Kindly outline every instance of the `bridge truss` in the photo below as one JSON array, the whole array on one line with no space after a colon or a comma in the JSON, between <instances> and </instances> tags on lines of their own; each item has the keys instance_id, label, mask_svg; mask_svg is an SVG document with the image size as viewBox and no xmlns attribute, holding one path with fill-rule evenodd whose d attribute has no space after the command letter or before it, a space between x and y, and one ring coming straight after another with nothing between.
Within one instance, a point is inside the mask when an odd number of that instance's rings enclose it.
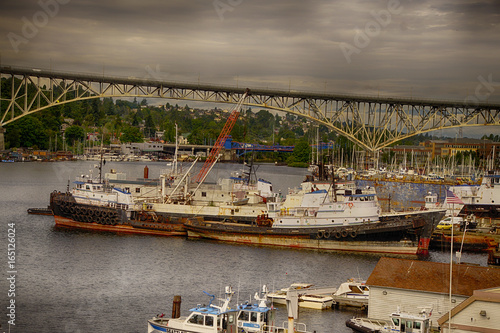
<instances>
[{"instance_id":1,"label":"bridge truss","mask_svg":"<svg viewBox=\"0 0 500 333\"><path fill-rule=\"evenodd\" d=\"M458 102L401 98L374 97L251 88L250 93L244 100L243 105L286 112L309 119L323 125L344 136L366 150L375 151L403 139L418 134L446 128L486 125L500 125L500 104ZM237 104L248 88L204 84L183 83L132 78L124 78L76 73L68 73L6 67L0 67L0 76L2 83L0 93L0 128L22 117L62 103L67 103L86 99L110 97L131 97L158 98L204 102Z\"/></svg>"}]
</instances>

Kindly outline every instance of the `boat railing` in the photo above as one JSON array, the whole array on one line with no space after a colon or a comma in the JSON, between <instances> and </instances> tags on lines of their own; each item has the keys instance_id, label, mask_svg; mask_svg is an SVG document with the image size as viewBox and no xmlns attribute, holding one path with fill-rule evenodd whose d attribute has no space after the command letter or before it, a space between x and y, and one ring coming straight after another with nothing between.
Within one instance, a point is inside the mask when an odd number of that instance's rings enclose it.
<instances>
[{"instance_id":1,"label":"boat railing","mask_svg":"<svg viewBox=\"0 0 500 333\"><path fill-rule=\"evenodd\" d=\"M291 331L287 329L288 325L288 321L284 321L281 327L269 327L269 332L282 333L290 332ZM307 330L306 324L304 323L295 323L294 326L293 332L305 333L309 332Z\"/></svg>"},{"instance_id":2,"label":"boat railing","mask_svg":"<svg viewBox=\"0 0 500 333\"><path fill-rule=\"evenodd\" d=\"M374 326L376 326L383 327L388 325L388 321L384 320L373 319L367 318L353 318L354 321L363 322L368 323Z\"/></svg>"},{"instance_id":3,"label":"boat railing","mask_svg":"<svg viewBox=\"0 0 500 333\"><path fill-rule=\"evenodd\" d=\"M287 329L288 325L286 321L284 321L282 325L283 326L265 326L263 332L266 333L284 333L291 332L293 331ZM300 333L308 333L306 326L304 323L295 323L295 326L293 332Z\"/></svg>"},{"instance_id":4,"label":"boat railing","mask_svg":"<svg viewBox=\"0 0 500 333\"><path fill-rule=\"evenodd\" d=\"M309 216L313 217L316 216L318 208L316 207L287 208L281 207L277 214L279 216L305 216L305 217Z\"/></svg>"}]
</instances>

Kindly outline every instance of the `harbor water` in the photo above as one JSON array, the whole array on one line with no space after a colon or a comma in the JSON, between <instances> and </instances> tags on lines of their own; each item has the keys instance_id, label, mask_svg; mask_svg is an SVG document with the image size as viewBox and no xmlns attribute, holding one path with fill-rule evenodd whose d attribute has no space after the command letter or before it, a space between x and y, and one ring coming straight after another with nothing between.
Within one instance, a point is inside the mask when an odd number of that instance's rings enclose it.
<instances>
[{"instance_id":1,"label":"harbor water","mask_svg":"<svg viewBox=\"0 0 500 333\"><path fill-rule=\"evenodd\" d=\"M186 315L192 306L210 301L203 291L220 296L227 284L236 291L234 298L240 302L248 300L265 284L272 290L286 287L295 282L311 283L319 287L338 286L349 278L368 278L380 257L373 255L355 255L326 252L225 244L216 242L155 236L125 235L55 228L53 216L27 215L27 208L48 206L50 191L65 191L69 181L82 174L88 174L96 162L77 161L50 163L0 163L0 243L3 249L0 289L0 332L123 332L146 332L146 320L157 314L171 315L173 296L182 296L181 314ZM300 309L300 322L305 322L309 331L324 332L352 332L344 325L347 318L365 315L357 310L316 310ZM275 190L286 194L288 188L299 186L308 170L262 164L257 171L258 176L272 182ZM128 179L142 177L145 163L107 162L103 171L113 169L127 174ZM238 171L243 166L235 164L218 164L210 175L208 181L227 176L230 171ZM486 254L467 254L462 255L462 261L486 266ZM161 162L147 162L150 177L157 177L166 166ZM449 262L450 254L443 252L432 252L427 260ZM279 321L286 321L286 307L278 306Z\"/></svg>"}]
</instances>

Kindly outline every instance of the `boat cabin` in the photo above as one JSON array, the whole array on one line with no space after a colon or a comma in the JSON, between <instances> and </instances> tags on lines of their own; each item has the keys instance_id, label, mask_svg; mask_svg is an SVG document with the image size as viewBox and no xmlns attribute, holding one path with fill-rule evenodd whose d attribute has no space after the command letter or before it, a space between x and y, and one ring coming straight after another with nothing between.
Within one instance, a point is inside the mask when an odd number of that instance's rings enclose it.
<instances>
[{"instance_id":1,"label":"boat cabin","mask_svg":"<svg viewBox=\"0 0 500 333\"><path fill-rule=\"evenodd\" d=\"M396 312L396 313L391 314L390 331L393 332L418 333L426 333L430 332L430 328L429 317L424 314L422 315L416 315L405 313Z\"/></svg>"}]
</instances>

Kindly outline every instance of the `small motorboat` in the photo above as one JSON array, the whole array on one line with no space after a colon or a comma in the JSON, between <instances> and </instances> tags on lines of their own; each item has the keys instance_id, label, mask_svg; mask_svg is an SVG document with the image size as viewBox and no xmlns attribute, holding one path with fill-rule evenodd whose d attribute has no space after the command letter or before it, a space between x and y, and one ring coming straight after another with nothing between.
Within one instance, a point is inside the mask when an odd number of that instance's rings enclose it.
<instances>
[{"instance_id":1,"label":"small motorboat","mask_svg":"<svg viewBox=\"0 0 500 333\"><path fill-rule=\"evenodd\" d=\"M313 291L314 290L308 291L313 285L304 283L293 283L290 287L284 288L272 293L268 293L268 297L274 304L286 304L286 295L289 290L297 290L299 295L298 303L299 307L324 310L322 309L332 308L333 300L331 294L318 294ZM335 288L331 290L334 292Z\"/></svg>"},{"instance_id":2,"label":"small motorboat","mask_svg":"<svg viewBox=\"0 0 500 333\"><path fill-rule=\"evenodd\" d=\"M430 321L429 319L432 313L431 309L428 313L425 308L418 314L413 314L401 312L398 307L397 312L391 314L389 320L380 320L365 318L353 318L346 321L346 326L357 332L364 333L395 333L406 332L406 331L414 333L430 333ZM412 331L407 331L409 327Z\"/></svg>"},{"instance_id":3,"label":"small motorboat","mask_svg":"<svg viewBox=\"0 0 500 333\"><path fill-rule=\"evenodd\" d=\"M357 279L352 278L345 282L341 284L337 290L333 295L333 300L335 305L342 306L349 306L360 307L366 309L368 305L369 295L369 288L364 281Z\"/></svg>"}]
</instances>

